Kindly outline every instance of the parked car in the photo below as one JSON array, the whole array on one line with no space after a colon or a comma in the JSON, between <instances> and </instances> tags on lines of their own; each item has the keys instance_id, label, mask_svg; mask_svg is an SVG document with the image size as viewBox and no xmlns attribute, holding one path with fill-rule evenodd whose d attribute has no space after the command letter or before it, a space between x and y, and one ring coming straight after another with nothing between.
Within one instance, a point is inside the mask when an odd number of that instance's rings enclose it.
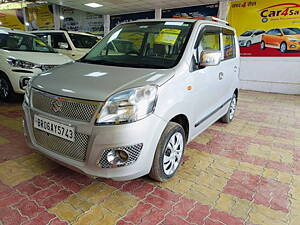
<instances>
[{"instance_id":1,"label":"parked car","mask_svg":"<svg viewBox=\"0 0 300 225\"><path fill-rule=\"evenodd\" d=\"M288 51L300 51L300 28L276 28L278 29L273 29L269 30L266 34L263 35L261 43L261 48L263 51L266 47L271 48L275 48L280 50L280 52L285 53Z\"/></svg>"},{"instance_id":2,"label":"parked car","mask_svg":"<svg viewBox=\"0 0 300 225\"><path fill-rule=\"evenodd\" d=\"M238 77L240 64L238 42L234 29L225 24L206 20L170 19L146 20L131 22L117 26L107 35L81 60L55 69L48 73L41 74L30 81L23 107L25 114L25 135L29 146L68 167L91 176L111 178L115 180L124 180L133 179L148 174L155 180L164 181L174 176L182 160L186 143L192 140L218 119L229 124L233 120L237 105L239 81ZM120 44L122 39L126 44L127 48L112 47L115 40Z\"/></svg>"},{"instance_id":3,"label":"parked car","mask_svg":"<svg viewBox=\"0 0 300 225\"><path fill-rule=\"evenodd\" d=\"M47 31L33 31L32 33L36 35L41 38L51 46L57 51L70 57L76 60L81 58L82 57L100 40L99 36L94 35L81 32L70 31L54 30L49 30Z\"/></svg>"},{"instance_id":4,"label":"parked car","mask_svg":"<svg viewBox=\"0 0 300 225\"><path fill-rule=\"evenodd\" d=\"M64 64L72 61L72 59L56 52L39 38L31 34L7 28L0 27L0 99L5 101L14 98L19 94L23 94L29 79L35 75L44 71L46 71L56 66Z\"/></svg>"},{"instance_id":5,"label":"parked car","mask_svg":"<svg viewBox=\"0 0 300 225\"><path fill-rule=\"evenodd\" d=\"M239 45L242 47L249 47L253 44L260 43L261 41L262 35L266 32L262 30L250 30L245 32L239 36Z\"/></svg>"}]
</instances>

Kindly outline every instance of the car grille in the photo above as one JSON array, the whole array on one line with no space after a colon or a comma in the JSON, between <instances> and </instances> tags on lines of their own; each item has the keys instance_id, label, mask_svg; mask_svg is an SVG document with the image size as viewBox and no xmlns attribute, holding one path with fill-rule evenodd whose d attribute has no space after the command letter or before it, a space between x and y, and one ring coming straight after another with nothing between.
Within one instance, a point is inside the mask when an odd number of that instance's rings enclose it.
<instances>
[{"instance_id":1,"label":"car grille","mask_svg":"<svg viewBox=\"0 0 300 225\"><path fill-rule=\"evenodd\" d=\"M101 158L98 163L98 165L102 168L110 168L113 166L108 162L107 158L107 154L112 150L122 150L127 152L129 157L127 161L123 164L118 166L119 167L127 166L135 162L138 158L142 149L143 145L142 143L138 144L129 146L126 146L115 148L106 149L103 153Z\"/></svg>"},{"instance_id":2,"label":"car grille","mask_svg":"<svg viewBox=\"0 0 300 225\"><path fill-rule=\"evenodd\" d=\"M35 137L36 142L39 146L43 147L48 150L67 157L78 161L84 162L86 158L86 154L88 145L89 137L88 135L77 133L75 133L75 141L73 142L64 139L56 136L34 128L33 133Z\"/></svg>"},{"instance_id":3,"label":"car grille","mask_svg":"<svg viewBox=\"0 0 300 225\"><path fill-rule=\"evenodd\" d=\"M53 68L59 66L57 65L41 65L39 68L44 72L49 70Z\"/></svg>"},{"instance_id":4,"label":"car grille","mask_svg":"<svg viewBox=\"0 0 300 225\"><path fill-rule=\"evenodd\" d=\"M79 100L77 99L61 97L46 93L33 89L32 92L32 103L33 107L44 112L60 117L69 119L89 122L100 108L102 105L102 103L98 102Z\"/></svg>"}]
</instances>

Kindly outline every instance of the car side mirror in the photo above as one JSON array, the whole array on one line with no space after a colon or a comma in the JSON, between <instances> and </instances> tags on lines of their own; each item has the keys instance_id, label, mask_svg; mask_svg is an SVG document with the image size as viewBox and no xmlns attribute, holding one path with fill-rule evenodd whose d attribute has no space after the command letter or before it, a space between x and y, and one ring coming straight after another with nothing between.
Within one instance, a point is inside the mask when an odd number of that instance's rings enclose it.
<instances>
[{"instance_id":1,"label":"car side mirror","mask_svg":"<svg viewBox=\"0 0 300 225\"><path fill-rule=\"evenodd\" d=\"M222 55L221 51L209 50L204 50L206 51L202 51L200 57L200 61L199 66L202 67L211 66L215 66L219 65L221 61Z\"/></svg>"},{"instance_id":2,"label":"car side mirror","mask_svg":"<svg viewBox=\"0 0 300 225\"><path fill-rule=\"evenodd\" d=\"M69 47L68 43L64 42L59 42L58 45L60 49L68 49Z\"/></svg>"}]
</instances>

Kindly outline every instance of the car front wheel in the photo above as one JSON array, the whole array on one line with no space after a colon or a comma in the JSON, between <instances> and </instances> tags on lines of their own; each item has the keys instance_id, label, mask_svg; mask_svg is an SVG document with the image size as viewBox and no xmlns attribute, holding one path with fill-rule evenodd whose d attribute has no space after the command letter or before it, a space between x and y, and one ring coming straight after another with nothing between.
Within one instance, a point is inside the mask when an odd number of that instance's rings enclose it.
<instances>
[{"instance_id":1,"label":"car front wheel","mask_svg":"<svg viewBox=\"0 0 300 225\"><path fill-rule=\"evenodd\" d=\"M149 176L153 179L159 181L166 181L174 176L181 163L183 157L186 140L185 134L184 130L181 125L170 121L162 134L155 153L154 159L151 170Z\"/></svg>"},{"instance_id":2,"label":"car front wheel","mask_svg":"<svg viewBox=\"0 0 300 225\"><path fill-rule=\"evenodd\" d=\"M9 80L7 79L5 75L1 74L0 75L0 100L6 102L6 101L15 100L17 96L14 91Z\"/></svg>"},{"instance_id":3,"label":"car front wheel","mask_svg":"<svg viewBox=\"0 0 300 225\"><path fill-rule=\"evenodd\" d=\"M260 49L263 50L265 49L265 42L263 40L260 45Z\"/></svg>"}]
</instances>

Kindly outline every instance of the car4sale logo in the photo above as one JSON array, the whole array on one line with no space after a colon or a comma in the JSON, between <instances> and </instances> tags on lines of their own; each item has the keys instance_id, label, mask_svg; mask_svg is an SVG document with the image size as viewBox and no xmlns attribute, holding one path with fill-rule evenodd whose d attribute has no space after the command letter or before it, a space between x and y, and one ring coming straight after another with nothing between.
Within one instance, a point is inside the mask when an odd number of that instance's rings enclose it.
<instances>
[{"instance_id":1,"label":"car4sale logo","mask_svg":"<svg viewBox=\"0 0 300 225\"><path fill-rule=\"evenodd\" d=\"M260 15L262 18L262 22L266 23L267 22L270 20L270 21L283 20L293 19L297 19L297 16L300 20L300 4L294 3L281 3L283 4L278 4L267 7L260 10Z\"/></svg>"}]
</instances>

